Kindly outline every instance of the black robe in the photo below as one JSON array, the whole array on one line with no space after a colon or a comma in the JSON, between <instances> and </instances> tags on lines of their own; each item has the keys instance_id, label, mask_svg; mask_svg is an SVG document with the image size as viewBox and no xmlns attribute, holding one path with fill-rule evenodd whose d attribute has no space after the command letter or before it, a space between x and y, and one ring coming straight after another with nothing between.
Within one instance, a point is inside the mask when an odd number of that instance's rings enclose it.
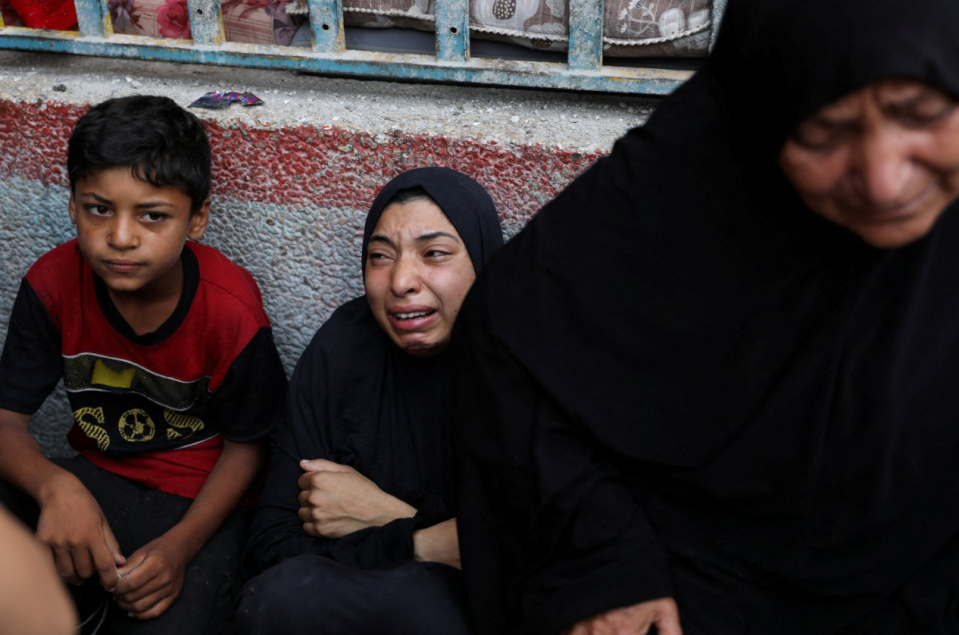
<instances>
[{"instance_id":1,"label":"black robe","mask_svg":"<svg viewBox=\"0 0 959 635\"><path fill-rule=\"evenodd\" d=\"M800 121L841 96L880 78L913 77L959 97L959 3L954 0L741 0L731 0L716 51L696 76L662 104L646 127L629 132L612 151L553 201L487 265L464 304L454 337L460 488L458 516L463 567L475 626L483 633L552 634L596 613L665 596L676 598L685 634L772 634L959 633L959 338L959 205L953 203L926 238L896 250L878 250L806 208L777 167L776 157L787 135Z\"/></svg>"},{"instance_id":2,"label":"black robe","mask_svg":"<svg viewBox=\"0 0 959 635\"><path fill-rule=\"evenodd\" d=\"M346 303L320 328L298 362L289 387L284 422L277 431L265 486L253 523L246 554L249 571L252 575L291 557L308 554L322 555L357 568L382 568L413 560L412 532L454 517L448 352L422 359L401 352L376 322L365 295ZM298 515L300 460L322 458L351 466L388 493L418 509L415 517L357 531L338 539L314 538L305 533ZM399 191L421 186L442 209L462 239L477 272L503 241L495 206L487 193L475 182L460 173L444 168L421 168L404 173L391 181L378 195L367 218L363 243L363 264L366 259L366 246L382 212Z\"/></svg>"}]
</instances>

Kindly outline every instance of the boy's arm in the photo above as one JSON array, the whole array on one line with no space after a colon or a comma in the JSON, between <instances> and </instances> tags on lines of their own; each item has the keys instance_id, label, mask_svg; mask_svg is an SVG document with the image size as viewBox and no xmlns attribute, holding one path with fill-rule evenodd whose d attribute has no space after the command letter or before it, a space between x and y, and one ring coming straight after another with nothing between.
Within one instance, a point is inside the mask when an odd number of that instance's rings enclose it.
<instances>
[{"instance_id":1,"label":"boy's arm","mask_svg":"<svg viewBox=\"0 0 959 635\"><path fill-rule=\"evenodd\" d=\"M105 588L113 588L117 582L117 566L124 563L118 544L97 502L83 484L71 473L54 464L45 457L29 431L30 415L0 409L0 478L23 490L39 504L40 512L36 535L38 540L52 549L58 573L68 582L75 582L98 575Z\"/></svg>"},{"instance_id":2,"label":"boy's arm","mask_svg":"<svg viewBox=\"0 0 959 635\"><path fill-rule=\"evenodd\" d=\"M206 543L237 506L259 472L264 454L260 442L237 443L225 440L222 453L196 498L179 523L164 534L133 553L119 570L120 578L114 597L119 607L139 619L152 619L164 613L177 598L182 587L185 569Z\"/></svg>"}]
</instances>

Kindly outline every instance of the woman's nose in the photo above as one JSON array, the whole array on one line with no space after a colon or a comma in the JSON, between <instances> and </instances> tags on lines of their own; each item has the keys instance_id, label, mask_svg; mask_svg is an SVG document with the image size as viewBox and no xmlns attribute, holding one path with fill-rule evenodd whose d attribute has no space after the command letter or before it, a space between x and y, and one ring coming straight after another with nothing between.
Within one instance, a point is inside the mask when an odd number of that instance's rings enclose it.
<instances>
[{"instance_id":1,"label":"woman's nose","mask_svg":"<svg viewBox=\"0 0 959 635\"><path fill-rule=\"evenodd\" d=\"M391 289L394 295L400 297L413 294L419 290L421 285L421 279L419 265L415 258L408 256L400 256L396 262L391 280Z\"/></svg>"},{"instance_id":2,"label":"woman's nose","mask_svg":"<svg viewBox=\"0 0 959 635\"><path fill-rule=\"evenodd\" d=\"M908 186L915 166L908 142L898 131L879 128L866 131L859 142L857 178L861 194L869 205L880 208L891 208L903 204L908 196Z\"/></svg>"}]
</instances>

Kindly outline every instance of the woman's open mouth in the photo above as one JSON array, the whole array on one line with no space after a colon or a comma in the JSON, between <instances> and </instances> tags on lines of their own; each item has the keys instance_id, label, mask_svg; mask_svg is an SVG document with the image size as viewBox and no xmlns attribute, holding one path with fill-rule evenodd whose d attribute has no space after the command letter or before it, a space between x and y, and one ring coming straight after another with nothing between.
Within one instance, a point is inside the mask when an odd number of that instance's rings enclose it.
<instances>
[{"instance_id":1,"label":"woman's open mouth","mask_svg":"<svg viewBox=\"0 0 959 635\"><path fill-rule=\"evenodd\" d=\"M438 318L438 310L427 307L400 307L388 310L388 316L391 324L399 330L408 331L418 330L430 325Z\"/></svg>"}]
</instances>

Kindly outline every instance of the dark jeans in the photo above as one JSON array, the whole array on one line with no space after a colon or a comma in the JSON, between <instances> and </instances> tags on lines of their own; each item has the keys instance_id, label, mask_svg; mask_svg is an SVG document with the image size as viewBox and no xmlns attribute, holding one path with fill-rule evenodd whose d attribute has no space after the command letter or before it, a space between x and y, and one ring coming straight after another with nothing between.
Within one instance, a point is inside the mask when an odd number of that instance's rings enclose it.
<instances>
[{"instance_id":1,"label":"dark jeans","mask_svg":"<svg viewBox=\"0 0 959 635\"><path fill-rule=\"evenodd\" d=\"M235 616L235 634L248 635L468 635L461 577L459 570L439 563L410 562L391 569L364 570L347 567L322 556L304 555L284 561L251 580L243 587Z\"/></svg>"},{"instance_id":2,"label":"dark jeans","mask_svg":"<svg viewBox=\"0 0 959 635\"><path fill-rule=\"evenodd\" d=\"M163 615L155 619L143 621L131 618L111 601L104 624L99 633L123 635L217 635L231 614L237 590L237 569L251 511L241 508L234 512L187 567L180 596ZM81 457L53 460L60 466L76 475L97 500L120 546L122 554L128 557L139 548L167 531L180 520L193 500L145 487L101 469ZM26 523L35 528L39 515L39 508L30 496L0 481L0 501ZM82 590L73 589L74 597L83 596L87 602L90 595L102 593L108 597L95 578L84 583Z\"/></svg>"}]
</instances>

